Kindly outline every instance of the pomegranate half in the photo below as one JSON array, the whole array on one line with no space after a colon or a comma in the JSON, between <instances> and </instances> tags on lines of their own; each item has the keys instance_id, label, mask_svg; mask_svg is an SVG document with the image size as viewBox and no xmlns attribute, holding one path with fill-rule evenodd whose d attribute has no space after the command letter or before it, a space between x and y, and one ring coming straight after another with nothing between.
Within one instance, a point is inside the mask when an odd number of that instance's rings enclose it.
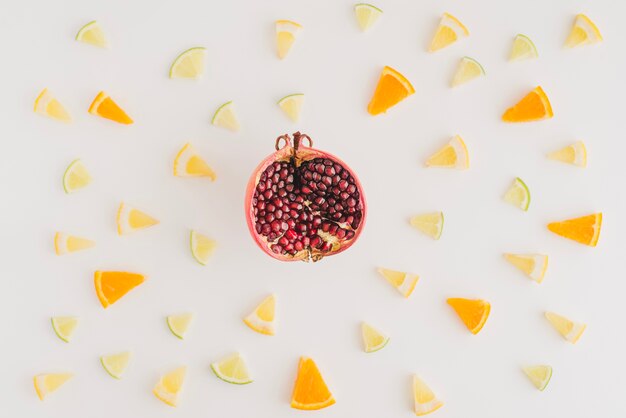
<instances>
[{"instance_id":1,"label":"pomegranate half","mask_svg":"<svg viewBox=\"0 0 626 418\"><path fill-rule=\"evenodd\" d=\"M312 148L313 144L310 136L297 132L290 136L286 134L276 138L276 151L261 162L250 178L246 191L245 208L247 223L254 240L264 252L281 261L317 261L326 256L335 255L349 248L358 238L364 225L366 217L366 202L361 186L356 176L344 162L329 153Z\"/></svg>"}]
</instances>

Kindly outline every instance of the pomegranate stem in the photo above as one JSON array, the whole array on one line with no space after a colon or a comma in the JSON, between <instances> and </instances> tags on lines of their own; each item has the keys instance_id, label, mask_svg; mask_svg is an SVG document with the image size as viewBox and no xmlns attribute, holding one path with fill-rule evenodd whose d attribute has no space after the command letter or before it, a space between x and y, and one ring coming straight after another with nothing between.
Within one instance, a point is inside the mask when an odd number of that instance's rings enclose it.
<instances>
[{"instance_id":1,"label":"pomegranate stem","mask_svg":"<svg viewBox=\"0 0 626 418\"><path fill-rule=\"evenodd\" d=\"M313 143L312 139L306 134L302 134L298 131L293 134L293 140L294 156L298 150L302 139L308 139L308 147L312 147ZM292 139L289 134L284 134L276 138L275 147L277 151L287 146L290 146L292 142ZM284 145L281 147L281 141L284 141Z\"/></svg>"}]
</instances>

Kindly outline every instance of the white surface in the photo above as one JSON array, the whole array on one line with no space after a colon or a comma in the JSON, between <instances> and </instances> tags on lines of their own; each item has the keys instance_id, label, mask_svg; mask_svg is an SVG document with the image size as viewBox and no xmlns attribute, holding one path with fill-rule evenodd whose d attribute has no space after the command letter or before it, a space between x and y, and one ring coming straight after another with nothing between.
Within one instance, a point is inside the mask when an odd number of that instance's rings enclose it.
<instances>
[{"instance_id":1,"label":"white surface","mask_svg":"<svg viewBox=\"0 0 626 418\"><path fill-rule=\"evenodd\" d=\"M1 153L3 236L0 275L4 284L0 415L27 417L284 417L302 415L288 406L299 355L314 356L337 399L337 405L314 414L321 417L411 417L411 373L419 373L446 402L436 417L624 417L625 340L623 328L624 173L623 154L625 3L610 1L377 1L385 13L368 34L358 31L350 1L134 1L10 2L0 15L0 36L3 40ZM318 146L343 158L359 174L369 201L369 220L360 241L346 253L315 264L282 264L261 253L248 235L242 210L244 189L253 167L272 150L275 136L299 129L312 135ZM395 66L413 82L417 93L385 116L371 117L364 111L383 65ZM92 275L95 269L126 269L147 274L147 282L105 312L93 292ZM545 229L546 222L603 210L605 221L598 248L588 248L556 237ZM503 111L539 83L549 95L555 112L554 120L526 125L505 125L498 120ZM444 301L449 296L481 297L492 301L492 316L479 336L469 334ZM471 154L471 170L464 172L425 169L425 158L458 132L466 140ZM219 173L218 181L173 178L170 171L175 153L190 140ZM167 79L168 66L180 51L199 44L208 48L208 75L200 82ZM211 375L209 363L234 349L243 352L257 381L245 387L228 385ZM269 292L278 294L280 329L272 339L252 332L240 320ZM471 37L434 55L424 52L443 11L457 15L470 28ZM150 391L160 374L183 363L189 366L188 382L177 411L154 399ZM121 199L161 218L160 226L129 236L117 237L113 218ZM549 253L550 265L543 285L527 280L500 257L504 251ZM604 44L567 51L562 46L577 12L585 12L601 27ZM86 110L93 97L104 88L135 118L135 126L121 126L89 115ZM285 62L274 58L273 20L291 18L305 25L301 37ZM46 86L71 110L76 122L67 126L32 113L34 97ZM578 345L566 344L541 316L547 308L590 324ZM377 265L413 271L422 277L411 299L404 300L374 272ZM200 229L220 241L219 252L206 268L195 263L187 248L188 228ZM443 209L447 220L442 239L435 243L407 226L410 214ZM74 371L77 377L43 403L36 398L31 379L37 372ZM96 250L56 258L51 243L56 229L97 239ZM67 164L80 156L96 180L87 190L65 196L60 179ZM583 170L546 160L546 153L581 138L589 148L589 167ZM447 88L460 56L474 56L486 67L487 78L453 89ZM367 320L392 336L389 346L370 356L360 350L359 321ZM208 124L217 105L234 99L244 129L237 136ZM135 354L126 376L119 382L107 377L98 362L99 355L129 349ZM91 19L98 19L110 40L111 50L101 50L72 41L76 30ZM504 203L501 197L515 175L524 179L534 195L528 214ZM520 32L531 36L540 51L538 61L507 63L512 38ZM54 336L48 317L64 313L81 316L74 342L66 345ZM534 390L519 368L534 363L552 364L555 376L544 394ZM306 93L302 124L291 124L274 103L294 91ZM186 341L175 339L166 328L165 315L182 311L197 313Z\"/></svg>"}]
</instances>

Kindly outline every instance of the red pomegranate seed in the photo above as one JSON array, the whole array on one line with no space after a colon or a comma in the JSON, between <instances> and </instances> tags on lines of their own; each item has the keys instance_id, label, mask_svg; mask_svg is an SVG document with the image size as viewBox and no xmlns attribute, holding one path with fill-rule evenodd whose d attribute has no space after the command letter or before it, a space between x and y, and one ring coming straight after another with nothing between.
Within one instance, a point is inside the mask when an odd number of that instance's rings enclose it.
<instances>
[{"instance_id":1,"label":"red pomegranate seed","mask_svg":"<svg viewBox=\"0 0 626 418\"><path fill-rule=\"evenodd\" d=\"M318 248L321 245L322 241L320 237L316 235L310 239L310 246L314 248Z\"/></svg>"}]
</instances>

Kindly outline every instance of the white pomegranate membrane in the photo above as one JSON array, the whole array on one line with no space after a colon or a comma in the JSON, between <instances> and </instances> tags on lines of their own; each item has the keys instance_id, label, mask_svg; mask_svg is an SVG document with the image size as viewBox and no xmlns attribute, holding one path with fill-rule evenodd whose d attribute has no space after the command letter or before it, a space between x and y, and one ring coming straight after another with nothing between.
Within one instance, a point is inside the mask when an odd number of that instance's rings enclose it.
<instances>
[{"instance_id":1,"label":"white pomegranate membrane","mask_svg":"<svg viewBox=\"0 0 626 418\"><path fill-rule=\"evenodd\" d=\"M366 216L365 200L358 178L345 163L331 154L312 148L312 141L307 135L296 132L293 136L283 135L276 140L276 152L265 159L251 177L246 194L246 213L249 229L257 244L268 254L277 259L285 261L317 261L326 256L337 254L345 250L355 242L363 227ZM303 144L303 140L308 140L308 147Z\"/></svg>"}]
</instances>

